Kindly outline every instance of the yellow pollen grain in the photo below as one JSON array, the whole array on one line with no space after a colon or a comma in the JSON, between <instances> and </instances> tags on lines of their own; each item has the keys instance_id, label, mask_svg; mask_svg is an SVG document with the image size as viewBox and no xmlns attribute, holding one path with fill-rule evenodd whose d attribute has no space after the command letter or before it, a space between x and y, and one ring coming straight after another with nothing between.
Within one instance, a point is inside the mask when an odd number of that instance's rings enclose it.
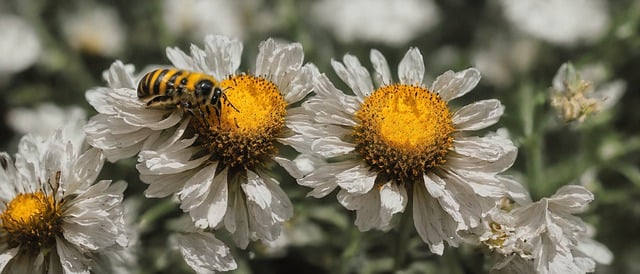
<instances>
[{"instance_id":1,"label":"yellow pollen grain","mask_svg":"<svg viewBox=\"0 0 640 274\"><path fill-rule=\"evenodd\" d=\"M436 94L422 87L399 84L395 84L379 88L366 98L354 116L359 123L354 129L354 135L356 143L356 149L367 163L380 171L397 179L418 177L429 168L444 164L445 157L452 145L453 139L452 134L455 129L452 123L451 113L446 103Z\"/></svg>"}]
</instances>

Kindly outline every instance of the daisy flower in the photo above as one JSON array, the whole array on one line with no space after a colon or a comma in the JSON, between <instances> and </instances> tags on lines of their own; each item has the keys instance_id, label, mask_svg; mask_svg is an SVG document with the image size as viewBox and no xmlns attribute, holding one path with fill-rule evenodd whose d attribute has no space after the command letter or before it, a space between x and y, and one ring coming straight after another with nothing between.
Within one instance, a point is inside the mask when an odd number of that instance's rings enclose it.
<instances>
[{"instance_id":1,"label":"daisy flower","mask_svg":"<svg viewBox=\"0 0 640 274\"><path fill-rule=\"evenodd\" d=\"M291 203L269 170L272 165L277 163L289 170L296 171L295 163L278 155L278 146L294 142L298 139L289 129L289 118L296 113L287 112L290 105L303 99L312 89L312 65L303 65L303 47L297 43L284 43L269 39L260 44L254 73L237 73L243 47L239 41L220 36L208 36L205 40L205 49L192 45L191 56L176 48L167 48L167 55L176 68L208 74L219 80L225 95L221 100L220 116L210 105L185 111L185 108L165 109L147 108L146 103L137 98L132 71L117 61L106 75L111 87L100 88L87 92L88 101L100 112L86 127L90 143L102 149L112 161L140 153L137 167L142 181L150 185L145 193L147 197L164 197L176 193L182 210L188 213L199 228L216 228L221 225L232 234L239 247L246 247L250 239L276 240L283 222L293 215Z\"/></svg>"},{"instance_id":2,"label":"daisy flower","mask_svg":"<svg viewBox=\"0 0 640 274\"><path fill-rule=\"evenodd\" d=\"M39 58L42 51L42 45L36 30L25 20L20 17L4 13L0 15L0 25L3 25L0 29L0 36L4 38L0 42L0 52L5 53L2 59L0 57L0 77L8 76L22 71L33 65Z\"/></svg>"},{"instance_id":3,"label":"daisy flower","mask_svg":"<svg viewBox=\"0 0 640 274\"><path fill-rule=\"evenodd\" d=\"M468 136L469 132L485 128L496 123L505 108L495 99L479 101L453 111L448 102L469 92L480 80L480 73L473 68L458 72L448 71L438 77L430 87L423 83L425 69L420 51L412 47L406 54L398 68L399 82L394 82L387 61L379 51L371 50L371 61L375 71L372 75L380 85L374 86L371 75L354 56L346 55L342 62L332 61L333 68L354 95L348 95L339 90L323 74L315 79L315 96L301 105L305 114L296 117L294 129L307 145L305 149L326 159L326 163L318 165L316 170L298 181L302 185L315 188L309 195L322 198L339 186L338 200L345 208L356 211L356 226L362 231L373 229L389 229L393 215L404 211L407 205L411 206L416 230L434 253L442 254L445 242L455 247L460 239L456 232L478 226L481 214L489 209L505 191L501 183L494 175L510 168L518 151L510 140L492 132L483 137Z\"/></svg>"},{"instance_id":4,"label":"daisy flower","mask_svg":"<svg viewBox=\"0 0 640 274\"><path fill-rule=\"evenodd\" d=\"M82 51L86 53L101 56L117 56L123 49L126 41L126 29L116 10L109 7L98 5L94 3L91 5L86 5L75 11L62 17L61 27L63 35L69 45L76 50Z\"/></svg>"},{"instance_id":5,"label":"daisy flower","mask_svg":"<svg viewBox=\"0 0 640 274\"><path fill-rule=\"evenodd\" d=\"M524 0L518 1L500 0L507 20L513 24L517 29L534 37L556 44L566 46L572 46L587 42L590 43L595 41L602 37L608 29L611 21L609 13L608 2L603 0L547 0L543 1L533 0Z\"/></svg>"},{"instance_id":6,"label":"daisy flower","mask_svg":"<svg viewBox=\"0 0 640 274\"><path fill-rule=\"evenodd\" d=\"M382 43L393 46L401 45L432 29L440 21L440 12L433 0L398 0L394 1L382 0L354 0L350 1L330 0L314 1L312 8L312 18L321 25L331 30L340 41L348 43L359 41Z\"/></svg>"},{"instance_id":7,"label":"daisy flower","mask_svg":"<svg viewBox=\"0 0 640 274\"><path fill-rule=\"evenodd\" d=\"M558 116L562 121L576 125L582 124L586 119L614 106L624 94L626 84L623 80L618 80L603 84L599 84L605 79L597 71L597 66L588 67L582 71L577 71L571 63L563 63L557 72L553 79L550 94L551 99L550 104L556 111ZM597 90L593 87L597 84Z\"/></svg>"},{"instance_id":8,"label":"daisy flower","mask_svg":"<svg viewBox=\"0 0 640 274\"><path fill-rule=\"evenodd\" d=\"M122 201L126 183L102 180L94 184L104 162L104 158L99 149L90 149L83 152L70 141L63 131L58 131L47 139L43 139L30 135L22 138L19 144L15 164L7 153L0 153L0 233L0 270L4 273L88 273L95 253L110 252L115 247L123 247L127 245L127 238L124 227Z\"/></svg>"},{"instance_id":9,"label":"daisy flower","mask_svg":"<svg viewBox=\"0 0 640 274\"><path fill-rule=\"evenodd\" d=\"M553 196L535 202L531 202L529 195L522 187L506 196L510 201L497 206L486 215L478 231L482 231L478 239L483 244L493 251L493 255L497 258L497 262L493 267L495 273L581 273L594 272L596 263L608 264L612 261L613 256L606 246L592 239L594 234L593 228L574 214L583 213L595 196L584 187L575 185L569 185L561 187ZM501 178L509 185L519 185L514 179Z\"/></svg>"}]
</instances>

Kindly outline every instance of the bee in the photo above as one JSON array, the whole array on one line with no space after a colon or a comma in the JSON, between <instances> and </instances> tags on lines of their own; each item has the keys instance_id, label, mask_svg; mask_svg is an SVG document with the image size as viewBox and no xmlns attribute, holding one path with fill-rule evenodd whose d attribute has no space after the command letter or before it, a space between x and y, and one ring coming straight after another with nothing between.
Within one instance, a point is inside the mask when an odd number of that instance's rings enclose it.
<instances>
[{"instance_id":1,"label":"bee","mask_svg":"<svg viewBox=\"0 0 640 274\"><path fill-rule=\"evenodd\" d=\"M217 80L212 76L206 74L172 68L168 69L156 69L146 74L140 81L137 90L137 94L138 98L146 102L147 107L160 109L183 108L192 113L201 106L212 106L218 118L220 124L220 115L222 107L221 99L224 99L234 110L239 111L229 100ZM209 107L205 109L209 112Z\"/></svg>"}]
</instances>

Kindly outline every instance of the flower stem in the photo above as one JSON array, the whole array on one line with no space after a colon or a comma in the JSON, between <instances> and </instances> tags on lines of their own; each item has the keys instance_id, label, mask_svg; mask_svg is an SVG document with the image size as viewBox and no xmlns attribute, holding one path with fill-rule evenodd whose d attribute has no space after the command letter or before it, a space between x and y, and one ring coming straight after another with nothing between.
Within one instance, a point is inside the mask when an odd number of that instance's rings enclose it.
<instances>
[{"instance_id":1,"label":"flower stem","mask_svg":"<svg viewBox=\"0 0 640 274\"><path fill-rule=\"evenodd\" d=\"M408 251L408 246L411 234L413 230L412 205L412 195L408 195L408 199L407 203L406 210L401 216L400 224L398 229L399 235L396 247L394 261L394 270L398 271L404 268Z\"/></svg>"}]
</instances>

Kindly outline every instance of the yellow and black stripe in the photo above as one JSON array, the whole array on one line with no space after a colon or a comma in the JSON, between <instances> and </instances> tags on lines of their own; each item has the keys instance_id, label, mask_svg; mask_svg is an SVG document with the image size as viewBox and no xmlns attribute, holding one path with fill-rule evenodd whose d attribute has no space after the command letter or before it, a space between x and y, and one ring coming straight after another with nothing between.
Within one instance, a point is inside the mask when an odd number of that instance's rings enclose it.
<instances>
[{"instance_id":1,"label":"yellow and black stripe","mask_svg":"<svg viewBox=\"0 0 640 274\"><path fill-rule=\"evenodd\" d=\"M195 103L199 100L205 100L205 98L199 98L204 94L196 94L197 87L204 82L209 82L213 87L219 84L212 76L200 73L172 68L168 69L156 69L146 74L139 83L137 90L137 96L141 99L146 101L148 106L165 108L182 103ZM210 94L207 94L203 97L207 97Z\"/></svg>"}]
</instances>

